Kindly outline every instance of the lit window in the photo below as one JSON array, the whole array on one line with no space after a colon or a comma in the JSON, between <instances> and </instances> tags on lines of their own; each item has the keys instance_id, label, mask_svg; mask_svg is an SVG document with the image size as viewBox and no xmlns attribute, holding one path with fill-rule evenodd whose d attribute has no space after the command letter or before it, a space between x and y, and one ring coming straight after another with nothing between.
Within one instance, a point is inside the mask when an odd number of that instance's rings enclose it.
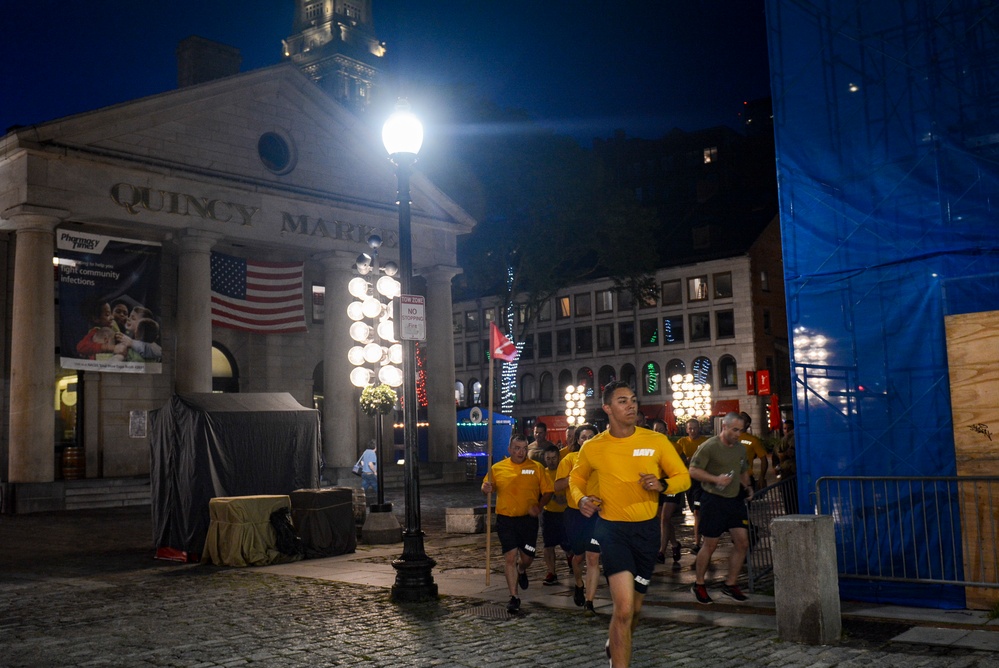
<instances>
[{"instance_id":1,"label":"lit window","mask_svg":"<svg viewBox=\"0 0 999 668\"><path fill-rule=\"evenodd\" d=\"M596 313L607 313L613 310L613 290L604 290L596 292Z\"/></svg>"},{"instance_id":2,"label":"lit window","mask_svg":"<svg viewBox=\"0 0 999 668\"><path fill-rule=\"evenodd\" d=\"M558 311L557 312L557 319L563 319L568 318L572 315L571 310L571 300L569 296L557 298Z\"/></svg>"},{"instance_id":3,"label":"lit window","mask_svg":"<svg viewBox=\"0 0 999 668\"><path fill-rule=\"evenodd\" d=\"M703 160L704 164L710 164L717 161L717 147L711 147L703 149Z\"/></svg>"},{"instance_id":4,"label":"lit window","mask_svg":"<svg viewBox=\"0 0 999 668\"><path fill-rule=\"evenodd\" d=\"M699 276L688 279L688 302L708 300L708 281L707 276Z\"/></svg>"}]
</instances>

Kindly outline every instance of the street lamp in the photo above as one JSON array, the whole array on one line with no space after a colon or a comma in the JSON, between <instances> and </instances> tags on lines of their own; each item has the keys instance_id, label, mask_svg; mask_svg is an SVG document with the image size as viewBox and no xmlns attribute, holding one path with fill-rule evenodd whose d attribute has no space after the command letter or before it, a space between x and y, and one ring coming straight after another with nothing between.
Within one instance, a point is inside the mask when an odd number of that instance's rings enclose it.
<instances>
[{"instance_id":1,"label":"street lamp","mask_svg":"<svg viewBox=\"0 0 999 668\"><path fill-rule=\"evenodd\" d=\"M421 527L417 435L417 415L415 340L403 339L403 376L405 475L405 506L406 524L403 534L403 555L392 564L398 573L390 597L395 601L418 601L438 598L438 588L433 579L432 569L437 563L426 555ZM400 273L401 295L412 295L412 246L410 196L410 177L423 141L423 128L421 122L410 110L408 103L400 100L395 111L384 124L382 132L383 143L396 169L398 188Z\"/></svg>"},{"instance_id":2,"label":"street lamp","mask_svg":"<svg viewBox=\"0 0 999 668\"><path fill-rule=\"evenodd\" d=\"M347 313L352 323L348 332L356 344L348 351L348 360L355 366L350 375L351 384L363 389L382 384L395 388L402 384L402 373L399 368L402 358L402 346L395 340L392 301L400 294L400 285L394 277L398 272L398 267L392 261L379 266L378 252L382 244L381 236L373 234L366 239L371 252L361 254L354 265L360 275L348 281L348 291L355 300L348 305ZM383 414L391 409L385 405L375 407L370 411L375 420L377 480L377 503L369 508L374 513L391 513L392 506L384 502ZM395 536L398 541L398 524L395 523Z\"/></svg>"}]
</instances>

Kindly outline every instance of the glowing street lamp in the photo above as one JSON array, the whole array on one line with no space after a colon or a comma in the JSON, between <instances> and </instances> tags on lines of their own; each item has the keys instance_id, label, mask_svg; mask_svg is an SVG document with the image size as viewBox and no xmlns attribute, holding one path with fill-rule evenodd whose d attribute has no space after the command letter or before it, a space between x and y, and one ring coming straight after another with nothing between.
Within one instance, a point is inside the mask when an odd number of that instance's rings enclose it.
<instances>
[{"instance_id":1,"label":"glowing street lamp","mask_svg":"<svg viewBox=\"0 0 999 668\"><path fill-rule=\"evenodd\" d=\"M391 598L396 601L417 601L438 598L438 588L432 577L432 569L436 562L426 555L421 527L417 438L416 358L415 341L406 338L401 345L404 415L405 479L405 504L406 524L403 534L403 555L392 563L397 572L396 580L391 590ZM395 111L384 124L382 132L383 145L396 168L398 187L400 275L400 295L411 295L412 271L412 243L410 199L410 179L423 139L423 125L410 110L408 103L400 101Z\"/></svg>"}]
</instances>

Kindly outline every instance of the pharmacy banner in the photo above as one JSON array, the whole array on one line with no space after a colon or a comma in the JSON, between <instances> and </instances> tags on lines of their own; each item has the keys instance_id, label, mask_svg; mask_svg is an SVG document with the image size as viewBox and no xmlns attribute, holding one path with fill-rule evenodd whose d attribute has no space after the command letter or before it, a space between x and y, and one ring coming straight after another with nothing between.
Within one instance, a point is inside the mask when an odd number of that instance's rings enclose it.
<instances>
[{"instance_id":1,"label":"pharmacy banner","mask_svg":"<svg viewBox=\"0 0 999 668\"><path fill-rule=\"evenodd\" d=\"M161 244L92 234L60 228L57 232L57 274L59 303L60 363L66 369L126 373L160 373L162 359L161 302L159 290L161 255Z\"/></svg>"}]
</instances>

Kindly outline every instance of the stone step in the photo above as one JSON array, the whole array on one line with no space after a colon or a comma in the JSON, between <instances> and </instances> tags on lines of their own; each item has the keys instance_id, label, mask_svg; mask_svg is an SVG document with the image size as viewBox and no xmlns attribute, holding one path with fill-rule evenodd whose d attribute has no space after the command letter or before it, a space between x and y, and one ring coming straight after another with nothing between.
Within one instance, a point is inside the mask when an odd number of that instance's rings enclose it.
<instances>
[{"instance_id":1,"label":"stone step","mask_svg":"<svg viewBox=\"0 0 999 668\"><path fill-rule=\"evenodd\" d=\"M151 496L150 479L144 478L118 478L70 481L65 481L65 506L67 510L149 505L151 505Z\"/></svg>"}]
</instances>

